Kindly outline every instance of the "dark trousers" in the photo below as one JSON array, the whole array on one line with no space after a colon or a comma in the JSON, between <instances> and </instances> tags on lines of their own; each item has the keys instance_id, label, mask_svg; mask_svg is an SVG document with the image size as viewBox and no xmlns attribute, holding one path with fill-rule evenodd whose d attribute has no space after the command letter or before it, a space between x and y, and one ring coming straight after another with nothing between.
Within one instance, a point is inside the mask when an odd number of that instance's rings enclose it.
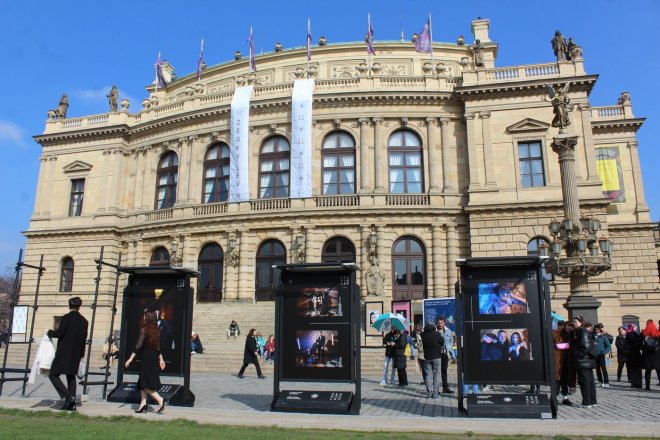
<instances>
[{"instance_id":1,"label":"dark trousers","mask_svg":"<svg viewBox=\"0 0 660 440\"><path fill-rule=\"evenodd\" d=\"M442 389L445 390L449 389L448 383L447 380L447 375L449 360L449 355L446 353L442 354L441 355L441 373Z\"/></svg>"},{"instance_id":2,"label":"dark trousers","mask_svg":"<svg viewBox=\"0 0 660 440\"><path fill-rule=\"evenodd\" d=\"M61 398L71 397L75 398L76 392L76 376L67 374L67 387L65 387L61 379L59 374L50 374L49 378L51 382Z\"/></svg>"},{"instance_id":3,"label":"dark trousers","mask_svg":"<svg viewBox=\"0 0 660 440\"><path fill-rule=\"evenodd\" d=\"M646 389L650 389L651 376L652 376L653 369L646 369L645 372L645 385ZM660 381L660 369L656 369L656 374Z\"/></svg>"},{"instance_id":4,"label":"dark trousers","mask_svg":"<svg viewBox=\"0 0 660 440\"><path fill-rule=\"evenodd\" d=\"M628 363L627 367L628 371L629 379L632 387L638 388L642 388L642 371L641 367L637 366L632 366Z\"/></svg>"},{"instance_id":5,"label":"dark trousers","mask_svg":"<svg viewBox=\"0 0 660 440\"><path fill-rule=\"evenodd\" d=\"M617 381L620 381L621 379L623 369L626 363L625 361L619 360L618 359L617 366ZM629 377L628 380L629 382Z\"/></svg>"},{"instance_id":6,"label":"dark trousers","mask_svg":"<svg viewBox=\"0 0 660 440\"><path fill-rule=\"evenodd\" d=\"M609 384L608 371L607 373L605 355L598 355L596 359L596 368L597 376L599 383Z\"/></svg>"},{"instance_id":7,"label":"dark trousers","mask_svg":"<svg viewBox=\"0 0 660 440\"><path fill-rule=\"evenodd\" d=\"M398 377L398 381L400 386L403 385L408 385L407 374L407 372L405 368L399 368L401 369L397 369Z\"/></svg>"},{"instance_id":8,"label":"dark trousers","mask_svg":"<svg viewBox=\"0 0 660 440\"><path fill-rule=\"evenodd\" d=\"M253 362L257 371L258 376L262 376L262 371L261 371L259 363L257 359L255 359L254 362ZM239 375L240 376L244 374L245 370L250 363L250 362L243 364L240 370Z\"/></svg>"},{"instance_id":9,"label":"dark trousers","mask_svg":"<svg viewBox=\"0 0 660 440\"><path fill-rule=\"evenodd\" d=\"M582 405L592 405L597 404L595 383L593 374L593 370L589 368L581 368L577 370L577 378L580 388L582 396Z\"/></svg>"}]
</instances>

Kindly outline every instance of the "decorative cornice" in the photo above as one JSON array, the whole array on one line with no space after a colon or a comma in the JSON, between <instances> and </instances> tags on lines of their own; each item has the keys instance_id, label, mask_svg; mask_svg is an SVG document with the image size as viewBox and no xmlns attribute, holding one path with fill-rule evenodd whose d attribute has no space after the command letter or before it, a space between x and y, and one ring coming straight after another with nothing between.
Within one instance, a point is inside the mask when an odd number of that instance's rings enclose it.
<instances>
[{"instance_id":1,"label":"decorative cornice","mask_svg":"<svg viewBox=\"0 0 660 440\"><path fill-rule=\"evenodd\" d=\"M599 75L586 75L584 76L578 76L562 78L547 78L529 81L511 81L482 84L466 86L457 86L454 90L455 96L466 101L483 99L491 97L495 95L502 97L508 95L546 95L545 83L554 84L565 84L567 81L571 83L571 92L580 91L586 91L589 95Z\"/></svg>"},{"instance_id":2,"label":"decorative cornice","mask_svg":"<svg viewBox=\"0 0 660 440\"><path fill-rule=\"evenodd\" d=\"M591 124L594 134L601 133L622 132L620 131L629 132L637 132L641 127L646 119L647 118L636 118L632 119L626 119L604 120L592 119Z\"/></svg>"}]
</instances>

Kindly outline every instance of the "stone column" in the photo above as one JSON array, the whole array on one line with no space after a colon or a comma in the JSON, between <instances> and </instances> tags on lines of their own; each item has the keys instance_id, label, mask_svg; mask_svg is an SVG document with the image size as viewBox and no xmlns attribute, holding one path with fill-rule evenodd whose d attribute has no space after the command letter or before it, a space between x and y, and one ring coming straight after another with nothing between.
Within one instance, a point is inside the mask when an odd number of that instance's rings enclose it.
<instances>
[{"instance_id":1,"label":"stone column","mask_svg":"<svg viewBox=\"0 0 660 440\"><path fill-rule=\"evenodd\" d=\"M442 165L444 182L443 180L443 192L454 192L451 182L451 175L458 175L455 162L450 159L450 151L451 147L450 142L449 124L450 120L449 118L440 118L441 130L442 152Z\"/></svg>"},{"instance_id":2,"label":"stone column","mask_svg":"<svg viewBox=\"0 0 660 440\"><path fill-rule=\"evenodd\" d=\"M591 182L599 181L599 178L597 172L597 167L593 136L591 124L591 106L588 104L580 104L578 107L581 112L581 116L583 136L583 153L585 158L587 169L587 180Z\"/></svg>"},{"instance_id":3,"label":"stone column","mask_svg":"<svg viewBox=\"0 0 660 440\"><path fill-rule=\"evenodd\" d=\"M644 189L643 185L640 161L638 151L638 141L627 142L632 166L634 188L636 199L636 211L638 215L643 212L648 216L649 208L645 201ZM638 221L648 221L648 219L638 219Z\"/></svg>"},{"instance_id":4,"label":"stone column","mask_svg":"<svg viewBox=\"0 0 660 440\"><path fill-rule=\"evenodd\" d=\"M465 115L466 121L467 147L469 170L469 190L474 190L480 188L482 185L480 176L478 160L479 160L474 130L474 122L476 115L475 113L469 113Z\"/></svg>"},{"instance_id":5,"label":"stone column","mask_svg":"<svg viewBox=\"0 0 660 440\"><path fill-rule=\"evenodd\" d=\"M176 204L187 204L190 200L191 161L193 145L198 136L190 136L179 139L180 146L179 177L177 192L177 197Z\"/></svg>"},{"instance_id":6,"label":"stone column","mask_svg":"<svg viewBox=\"0 0 660 440\"><path fill-rule=\"evenodd\" d=\"M482 122L483 144L484 169L485 173L485 186L496 186L494 167L493 148L491 140L490 118L491 114L490 112L481 112L480 115Z\"/></svg>"},{"instance_id":7,"label":"stone column","mask_svg":"<svg viewBox=\"0 0 660 440\"><path fill-rule=\"evenodd\" d=\"M368 156L369 148L367 140L367 135L369 120L368 118L359 118L360 130L360 193L366 193L371 192L371 182L369 178L369 169L368 162L369 164Z\"/></svg>"},{"instance_id":8,"label":"stone column","mask_svg":"<svg viewBox=\"0 0 660 440\"><path fill-rule=\"evenodd\" d=\"M49 188L48 181L48 160L47 156L42 155L40 158L40 165L39 170L37 191L35 195L34 213L36 216L40 216L44 210L44 203L46 199L45 195Z\"/></svg>"},{"instance_id":9,"label":"stone column","mask_svg":"<svg viewBox=\"0 0 660 440\"><path fill-rule=\"evenodd\" d=\"M250 261L248 258L248 238L247 240L248 231L244 231L240 234L240 238L238 241L240 254L238 272L238 300L248 302L252 302L256 301L254 278L254 267L250 267ZM252 286L249 285L252 280Z\"/></svg>"},{"instance_id":10,"label":"stone column","mask_svg":"<svg viewBox=\"0 0 660 440\"><path fill-rule=\"evenodd\" d=\"M133 207L135 209L142 209L142 194L144 191L144 177L145 172L144 170L146 157L145 159L147 148L141 147L135 151L137 161L136 168L135 187L133 193L134 200Z\"/></svg>"},{"instance_id":11,"label":"stone column","mask_svg":"<svg viewBox=\"0 0 660 440\"><path fill-rule=\"evenodd\" d=\"M52 206L54 178L56 167L57 156L48 155L50 156L46 156L47 165L43 165L47 168L47 177L44 183L45 185L43 193L42 206L42 214L45 216L49 216L51 212ZM68 211L68 204L67 209Z\"/></svg>"},{"instance_id":12,"label":"stone column","mask_svg":"<svg viewBox=\"0 0 660 440\"><path fill-rule=\"evenodd\" d=\"M445 225L447 238L446 242L447 264L447 272L448 278L447 286L448 296L454 296L454 287L458 279L457 274L456 261L459 257L459 242L455 224L450 222Z\"/></svg>"},{"instance_id":13,"label":"stone column","mask_svg":"<svg viewBox=\"0 0 660 440\"><path fill-rule=\"evenodd\" d=\"M433 291L429 292L429 297L434 297L446 296L441 294L446 285L441 282L443 275L447 266L443 262L446 250L443 249L444 237L444 232L442 226L438 224L432 224L432 255L433 259L432 264L432 277L431 275Z\"/></svg>"},{"instance_id":14,"label":"stone column","mask_svg":"<svg viewBox=\"0 0 660 440\"><path fill-rule=\"evenodd\" d=\"M438 151L440 147L437 143L437 118L431 117L426 117L427 127L427 140L429 156L429 189L431 194L436 194L441 192L440 182L442 181L443 175L442 165L440 161L440 152Z\"/></svg>"},{"instance_id":15,"label":"stone column","mask_svg":"<svg viewBox=\"0 0 660 440\"><path fill-rule=\"evenodd\" d=\"M375 184L375 188L374 192L379 193L383 193L387 192L384 183L384 173L383 168L387 171L387 166L383 167L384 162L386 165L388 159L387 152L383 153L382 140L382 128L383 118L376 117L373 118L374 128L374 162Z\"/></svg>"}]
</instances>

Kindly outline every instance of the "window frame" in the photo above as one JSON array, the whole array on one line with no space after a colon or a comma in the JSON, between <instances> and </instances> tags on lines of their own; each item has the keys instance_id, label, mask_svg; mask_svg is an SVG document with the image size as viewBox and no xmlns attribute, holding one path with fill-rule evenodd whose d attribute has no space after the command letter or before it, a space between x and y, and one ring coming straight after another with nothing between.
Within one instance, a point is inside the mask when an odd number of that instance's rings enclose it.
<instances>
[{"instance_id":1,"label":"window frame","mask_svg":"<svg viewBox=\"0 0 660 440\"><path fill-rule=\"evenodd\" d=\"M387 146L387 156L388 192L391 194L423 194L425 191L424 166L424 145L420 136L413 130L402 128L391 133L388 139ZM391 179L391 173L393 169L398 169L402 170L404 179L403 183L404 187L402 192L394 192L393 183ZM393 153L403 155L403 165L392 167L390 158ZM419 182L408 182L408 170L418 170L420 179ZM407 156L417 153L419 157L419 165L415 166L411 165L407 165ZM400 133L403 135L403 145L399 146L391 146L393 137ZM407 132L417 139L419 145L413 145L407 146L405 142ZM420 187L419 191L411 192L408 187L413 184L418 183Z\"/></svg>"},{"instance_id":2,"label":"window frame","mask_svg":"<svg viewBox=\"0 0 660 440\"><path fill-rule=\"evenodd\" d=\"M321 261L324 263L356 263L356 251L355 246L351 240L342 236L335 236L327 239L322 248L321 257ZM331 253L327 252L327 247L333 243L337 245L338 251ZM351 245L347 251L343 249L343 245ZM351 259L336 258L339 257L348 257L349 255Z\"/></svg>"},{"instance_id":3,"label":"window frame","mask_svg":"<svg viewBox=\"0 0 660 440\"><path fill-rule=\"evenodd\" d=\"M216 142L208 147L204 156L202 183L202 194L201 198L202 204L220 203L229 201L229 183L230 173L224 174L222 169L226 166L228 170L230 166L230 147L224 142ZM219 148L217 159L207 159L213 148ZM206 192L206 186L209 181L214 181L214 190L211 194ZM216 168L216 176L211 178L207 177L207 171L212 168ZM222 198L223 191L218 190L222 187L222 181L226 181L226 197ZM207 194L213 195L213 200L207 202ZM222 153L225 148L228 153L227 157L223 157Z\"/></svg>"},{"instance_id":4,"label":"window frame","mask_svg":"<svg viewBox=\"0 0 660 440\"><path fill-rule=\"evenodd\" d=\"M391 250L391 268L392 296L393 300L411 300L426 299L428 294L427 289L429 273L428 266L427 250L421 239L407 234L396 239L392 245ZM423 284L412 284L412 260L422 258L423 273ZM396 262L402 259L406 261L406 284L397 284L396 271ZM410 252L410 241L417 243L421 247L421 252ZM401 253L395 251L398 244L405 240L405 251Z\"/></svg>"},{"instance_id":5,"label":"window frame","mask_svg":"<svg viewBox=\"0 0 660 440\"><path fill-rule=\"evenodd\" d=\"M518 167L518 171L519 187L522 189L533 189L544 188L548 186L548 181L546 171L546 162L545 145L542 139L538 138L531 138L529 139L516 139L515 146L515 151ZM524 186L524 182L522 170L522 166L523 162L528 162L530 167L530 172L532 169L532 164L536 161L540 162L542 168L541 175L543 181L542 185L534 186L534 177L535 173L532 172L529 176L532 184L531 186ZM541 157L528 157L522 158L520 155L520 149L521 145L530 145L533 144L538 144Z\"/></svg>"},{"instance_id":6,"label":"window frame","mask_svg":"<svg viewBox=\"0 0 660 440\"><path fill-rule=\"evenodd\" d=\"M345 130L336 130L327 134L323 139L321 146L321 193L325 196L356 194L356 142L353 136ZM352 171L353 175L352 184L353 188L352 192L342 192L342 180L341 182L342 172L346 170ZM327 185L335 185L336 193L327 194L324 179L326 171L335 173L336 183ZM343 167L341 164L341 157L349 155L349 150L353 160L353 165L350 167ZM334 167L325 167L325 158L331 156L335 157L338 165ZM342 134L346 136L352 141L352 147L341 147ZM332 148L326 148L326 142L330 141L334 137L337 144Z\"/></svg>"},{"instance_id":7,"label":"window frame","mask_svg":"<svg viewBox=\"0 0 660 440\"><path fill-rule=\"evenodd\" d=\"M78 178L74 179L71 179L70 204L69 205L69 217L79 217L82 215L82 211L84 202L85 178ZM82 189L76 188L76 183L82 183Z\"/></svg>"},{"instance_id":8,"label":"window frame","mask_svg":"<svg viewBox=\"0 0 660 440\"><path fill-rule=\"evenodd\" d=\"M265 199L290 198L290 177L291 155L291 145L288 139L281 135L275 135L269 137L262 142L259 152L258 169L258 199ZM262 188L262 177L268 175L272 176L272 187ZM262 172L262 165L264 161L273 161L273 171ZM273 147L274 152L266 153L262 152L270 141L276 142ZM286 186L279 186L277 176L286 174ZM286 171L280 170L280 160L285 159L289 162ZM283 150L279 149L280 145L280 140L284 140L287 146L287 150ZM286 195L280 196L276 196L280 188L286 188ZM271 194L270 196L263 195L261 190L270 188Z\"/></svg>"},{"instance_id":9,"label":"window frame","mask_svg":"<svg viewBox=\"0 0 660 440\"><path fill-rule=\"evenodd\" d=\"M73 292L73 279L75 271L75 262L72 257L68 256L62 258L60 265L60 275L59 292ZM68 264L70 261L70 267Z\"/></svg>"},{"instance_id":10,"label":"window frame","mask_svg":"<svg viewBox=\"0 0 660 440\"><path fill-rule=\"evenodd\" d=\"M200 251L198 257L198 268L199 274L197 278L198 290L197 295L198 301L209 302L219 302L222 300L224 284L224 263L225 255L221 245L215 242L210 242L203 246ZM210 288L200 286L203 278L203 272L206 267L209 271L208 278L212 285ZM204 256L204 253L215 248L220 251L218 256ZM219 287L214 285L213 281L215 278L216 271L219 271L220 283Z\"/></svg>"},{"instance_id":11,"label":"window frame","mask_svg":"<svg viewBox=\"0 0 660 440\"><path fill-rule=\"evenodd\" d=\"M157 246L152 252L149 263L149 266L154 267L169 267L171 262L171 256L169 250L164 246ZM161 258L156 261L155 257L165 254L168 257L165 259Z\"/></svg>"},{"instance_id":12,"label":"window frame","mask_svg":"<svg viewBox=\"0 0 660 440\"><path fill-rule=\"evenodd\" d=\"M154 210L156 210L172 208L176 202L177 197L178 175L179 158L175 151L168 151L161 156L158 163L156 178ZM164 161L169 157L172 157L176 160L174 165L163 166ZM161 200L159 198L159 193L163 187L165 190L165 195L160 204ZM166 183L161 185L160 182L162 176L167 176L167 180Z\"/></svg>"}]
</instances>

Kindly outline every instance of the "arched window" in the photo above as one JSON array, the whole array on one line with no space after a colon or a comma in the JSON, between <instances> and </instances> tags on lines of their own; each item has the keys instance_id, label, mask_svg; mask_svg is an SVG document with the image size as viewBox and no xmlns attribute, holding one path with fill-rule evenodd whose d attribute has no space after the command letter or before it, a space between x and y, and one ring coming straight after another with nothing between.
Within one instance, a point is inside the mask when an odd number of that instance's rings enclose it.
<instances>
[{"instance_id":1,"label":"arched window","mask_svg":"<svg viewBox=\"0 0 660 440\"><path fill-rule=\"evenodd\" d=\"M289 178L290 146L288 140L282 136L274 136L267 139L262 145L259 157L259 198L263 199L274 198L281 198L289 196Z\"/></svg>"},{"instance_id":2,"label":"arched window","mask_svg":"<svg viewBox=\"0 0 660 440\"><path fill-rule=\"evenodd\" d=\"M59 292L71 292L72 290L74 270L74 260L70 257L64 257L61 262L60 285Z\"/></svg>"},{"instance_id":3,"label":"arched window","mask_svg":"<svg viewBox=\"0 0 660 440\"><path fill-rule=\"evenodd\" d=\"M171 208L174 204L176 200L176 193L178 177L178 156L173 152L171 151L164 154L158 163L157 176L155 209L162 209Z\"/></svg>"},{"instance_id":4,"label":"arched window","mask_svg":"<svg viewBox=\"0 0 660 440\"><path fill-rule=\"evenodd\" d=\"M422 168L422 153L421 142L418 136L414 133L408 130L400 130L393 133L388 140L389 176L390 193L422 193L424 190Z\"/></svg>"},{"instance_id":5,"label":"arched window","mask_svg":"<svg viewBox=\"0 0 660 440\"><path fill-rule=\"evenodd\" d=\"M322 181L323 195L351 194L355 194L355 141L347 132L332 132L324 138L322 149L322 162L323 166L322 177Z\"/></svg>"},{"instance_id":6,"label":"arched window","mask_svg":"<svg viewBox=\"0 0 660 440\"><path fill-rule=\"evenodd\" d=\"M540 255L540 248L543 243L549 246L549 241L544 237L538 236L533 238L528 242L527 249L527 255L532 256L536 256ZM554 279L553 275L546 272L543 264L542 269L543 277L550 281Z\"/></svg>"},{"instance_id":7,"label":"arched window","mask_svg":"<svg viewBox=\"0 0 660 440\"><path fill-rule=\"evenodd\" d=\"M260 301L268 300L274 300L274 293L279 281L279 271L271 267L274 265L279 265L286 264L286 250L283 244L277 240L267 240L259 247L256 257L256 283L255 287L256 295L256 299Z\"/></svg>"},{"instance_id":8,"label":"arched window","mask_svg":"<svg viewBox=\"0 0 660 440\"><path fill-rule=\"evenodd\" d=\"M149 266L169 266L170 262L170 256L168 251L165 247L161 246L153 251L150 261Z\"/></svg>"},{"instance_id":9,"label":"arched window","mask_svg":"<svg viewBox=\"0 0 660 440\"><path fill-rule=\"evenodd\" d=\"M198 263L199 272L198 281L198 293L197 298L199 302L218 302L222 300L223 274L223 270L224 254L222 248L216 243L210 243L203 247L200 253Z\"/></svg>"},{"instance_id":10,"label":"arched window","mask_svg":"<svg viewBox=\"0 0 660 440\"><path fill-rule=\"evenodd\" d=\"M392 271L393 299L397 300L402 299L421 299L425 298L426 288L426 261L425 250L420 241L412 237L402 237L394 243L392 250Z\"/></svg>"},{"instance_id":11,"label":"arched window","mask_svg":"<svg viewBox=\"0 0 660 440\"><path fill-rule=\"evenodd\" d=\"M204 180L202 202L209 203L224 202L228 200L229 190L230 160L230 150L228 145L224 143L218 143L211 146L207 151L204 162Z\"/></svg>"},{"instance_id":12,"label":"arched window","mask_svg":"<svg viewBox=\"0 0 660 440\"><path fill-rule=\"evenodd\" d=\"M351 241L343 237L333 237L326 241L322 249L322 254L321 259L323 263L344 263L355 262L355 247Z\"/></svg>"}]
</instances>

